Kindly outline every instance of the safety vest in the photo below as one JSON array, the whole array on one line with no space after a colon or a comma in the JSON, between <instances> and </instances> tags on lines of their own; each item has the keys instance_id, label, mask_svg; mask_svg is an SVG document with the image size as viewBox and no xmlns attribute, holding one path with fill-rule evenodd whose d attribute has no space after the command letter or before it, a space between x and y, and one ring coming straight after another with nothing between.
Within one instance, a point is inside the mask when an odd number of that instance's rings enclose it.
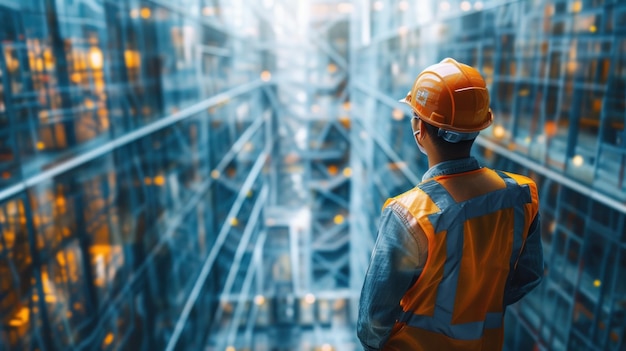
<instances>
[{"instance_id":1,"label":"safety vest","mask_svg":"<svg viewBox=\"0 0 626 351\"><path fill-rule=\"evenodd\" d=\"M531 224L538 211L538 198L536 185L530 178L519 175L482 168L474 171L436 177L422 183L415 188L395 198L388 200L385 206L395 201L410 225L419 225L428 239L428 257L422 272L417 280L407 291L400 302L405 315L396 324L382 350L502 350L504 334L503 324L504 310L503 296L509 273L515 268Z\"/></svg>"}]
</instances>

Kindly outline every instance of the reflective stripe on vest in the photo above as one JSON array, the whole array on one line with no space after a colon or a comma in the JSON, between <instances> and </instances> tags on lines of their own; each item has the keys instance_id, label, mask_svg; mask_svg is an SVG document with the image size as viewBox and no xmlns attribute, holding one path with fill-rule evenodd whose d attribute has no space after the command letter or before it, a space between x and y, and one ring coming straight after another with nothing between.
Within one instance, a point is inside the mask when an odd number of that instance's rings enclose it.
<instances>
[{"instance_id":1,"label":"reflective stripe on vest","mask_svg":"<svg viewBox=\"0 0 626 351\"><path fill-rule=\"evenodd\" d=\"M447 236L445 241L446 251L446 256L443 268L443 276L437 287L436 300L433 315L415 314L409 310L405 312L402 321L410 326L442 334L458 340L471 340L480 339L484 333L484 329L502 328L503 312L487 313L483 321L452 324L460 267L463 252L464 238L464 225L467 220L486 215L505 209L513 209L514 224L513 233L513 242L509 267L514 267L525 238L525 228L527 224L524 205L532 202L530 190L528 185L520 185L513 179L504 173L496 171L499 176L504 180L506 187L463 202L457 203L446 189L434 179L417 186L426 193L439 209L445 209L445 217L442 211L430 214L428 218L434 230L434 236L444 232Z\"/></svg>"}]
</instances>

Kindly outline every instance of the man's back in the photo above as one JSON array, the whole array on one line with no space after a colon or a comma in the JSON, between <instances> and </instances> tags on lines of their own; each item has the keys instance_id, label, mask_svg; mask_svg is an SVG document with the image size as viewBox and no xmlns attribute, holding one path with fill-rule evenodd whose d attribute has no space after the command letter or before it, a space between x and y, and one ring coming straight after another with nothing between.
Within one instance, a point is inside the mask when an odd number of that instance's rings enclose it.
<instances>
[{"instance_id":1,"label":"man's back","mask_svg":"<svg viewBox=\"0 0 626 351\"><path fill-rule=\"evenodd\" d=\"M482 168L470 154L471 148L480 131L488 127L493 121L486 84L477 70L449 57L421 71L403 101L412 109L411 127L417 147L428 157L429 168L416 188L387 201L382 212L376 241L364 282L360 301L357 333L365 350L500 350L503 342L503 317L506 306L520 299L540 282L543 274L543 261L538 210L539 204L535 183L528 177Z\"/></svg>"},{"instance_id":2,"label":"man's back","mask_svg":"<svg viewBox=\"0 0 626 351\"><path fill-rule=\"evenodd\" d=\"M432 349L501 350L503 339L503 316L505 305L506 286L510 271L514 270L528 232L537 212L536 199L537 193L535 184L528 178L482 168L473 171L436 177L419 185L415 189L395 198L396 202L407 209L408 214L414 218L420 227L415 229L416 233L422 232L428 239L428 258L420 277L402 298L401 304L404 314L399 323L407 324L391 336L385 348L407 350Z\"/></svg>"}]
</instances>

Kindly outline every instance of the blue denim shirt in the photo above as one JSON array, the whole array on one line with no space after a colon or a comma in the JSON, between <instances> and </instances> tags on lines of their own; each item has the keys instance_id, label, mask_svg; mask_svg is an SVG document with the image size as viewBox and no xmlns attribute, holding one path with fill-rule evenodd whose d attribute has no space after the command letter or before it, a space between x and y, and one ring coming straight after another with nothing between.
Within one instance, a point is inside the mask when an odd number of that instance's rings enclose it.
<instances>
[{"instance_id":1,"label":"blue denim shirt","mask_svg":"<svg viewBox=\"0 0 626 351\"><path fill-rule=\"evenodd\" d=\"M480 168L478 161L473 157L466 158L441 162L435 165L429 169L425 172L422 178L422 182L434 177L443 175L447 175L459 173L472 171Z\"/></svg>"},{"instance_id":2,"label":"blue denim shirt","mask_svg":"<svg viewBox=\"0 0 626 351\"><path fill-rule=\"evenodd\" d=\"M427 252L427 242L420 240L420 236L413 232L404 218L395 211L393 203L382 211L376 242L373 250L360 297L357 327L357 334L365 350L379 350L388 338L396 321L400 319L403 312L399 303L407 290L412 286L419 276L425 264ZM539 284L543 273L543 262L538 214L530 229L524 251L519 261L515 279L505 289L505 305L514 303ZM442 162L430 168L422 177L422 181L438 176L472 171L481 168L474 157ZM426 235L419 233L424 239Z\"/></svg>"}]
</instances>

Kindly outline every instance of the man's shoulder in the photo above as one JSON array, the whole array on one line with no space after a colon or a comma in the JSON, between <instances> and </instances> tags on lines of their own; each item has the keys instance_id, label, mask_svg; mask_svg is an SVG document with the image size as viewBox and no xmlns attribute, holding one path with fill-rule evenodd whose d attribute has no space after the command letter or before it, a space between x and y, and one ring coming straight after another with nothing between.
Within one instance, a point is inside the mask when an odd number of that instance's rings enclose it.
<instances>
[{"instance_id":1,"label":"man's shoulder","mask_svg":"<svg viewBox=\"0 0 626 351\"><path fill-rule=\"evenodd\" d=\"M429 198L422 189L417 186L400 194L390 198L384 203L383 209L388 207L392 205L397 206L399 205L403 207L408 208L415 204L416 202L425 201Z\"/></svg>"},{"instance_id":2,"label":"man's shoulder","mask_svg":"<svg viewBox=\"0 0 626 351\"><path fill-rule=\"evenodd\" d=\"M504 171L501 172L505 174L516 181L519 185L524 185L528 184L529 185L536 186L536 183L531 177L516 173Z\"/></svg>"},{"instance_id":3,"label":"man's shoulder","mask_svg":"<svg viewBox=\"0 0 626 351\"><path fill-rule=\"evenodd\" d=\"M519 186L529 189L530 202L534 208L534 212L538 211L538 205L539 199L537 186L535 181L531 177L515 173L509 172L501 172L513 179L514 179Z\"/></svg>"}]
</instances>

